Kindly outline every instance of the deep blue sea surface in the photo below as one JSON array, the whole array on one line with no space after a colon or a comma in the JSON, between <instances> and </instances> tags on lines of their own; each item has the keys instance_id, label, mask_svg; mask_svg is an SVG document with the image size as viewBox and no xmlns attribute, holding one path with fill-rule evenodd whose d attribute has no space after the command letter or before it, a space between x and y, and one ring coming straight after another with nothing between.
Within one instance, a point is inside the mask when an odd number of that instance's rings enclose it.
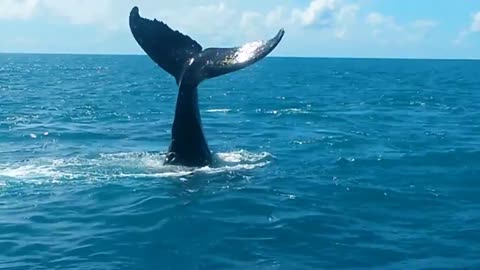
<instances>
[{"instance_id":1,"label":"deep blue sea surface","mask_svg":"<svg viewBox=\"0 0 480 270\"><path fill-rule=\"evenodd\" d=\"M0 55L0 269L341 269L480 269L480 61L312 59L269 58L247 69L205 82L200 86L199 93L204 131L217 161L215 166L195 169L162 165L168 147L176 97L175 81L145 56Z\"/></svg>"}]
</instances>

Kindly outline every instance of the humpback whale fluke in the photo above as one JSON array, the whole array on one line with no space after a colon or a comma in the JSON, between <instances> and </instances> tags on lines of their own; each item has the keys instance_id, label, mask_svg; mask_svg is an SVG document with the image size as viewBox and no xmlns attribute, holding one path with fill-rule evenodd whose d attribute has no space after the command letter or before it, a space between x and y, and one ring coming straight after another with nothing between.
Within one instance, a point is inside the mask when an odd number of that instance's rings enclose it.
<instances>
[{"instance_id":1,"label":"humpback whale fluke","mask_svg":"<svg viewBox=\"0 0 480 270\"><path fill-rule=\"evenodd\" d=\"M172 139L165 162L171 164L190 166L202 166L209 165L212 161L211 153L206 142L202 129L201 120L198 105L197 86L204 80L239 70L252 64L267 56L280 42L285 32L282 28L275 37L267 41L259 41L248 43L240 47L226 48L208 48L203 50L201 45L188 36L172 29L161 21L147 19L140 16L138 7L134 7L131 11L129 21L131 31L135 39L149 57L163 69L175 78L179 89L174 120L172 130Z\"/></svg>"}]
</instances>

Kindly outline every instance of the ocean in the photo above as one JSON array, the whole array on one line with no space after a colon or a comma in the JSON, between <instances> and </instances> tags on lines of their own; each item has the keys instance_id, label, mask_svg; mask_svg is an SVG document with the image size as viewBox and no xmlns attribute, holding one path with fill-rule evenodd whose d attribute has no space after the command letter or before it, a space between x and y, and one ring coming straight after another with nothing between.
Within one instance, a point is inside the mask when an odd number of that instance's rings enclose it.
<instances>
[{"instance_id":1,"label":"ocean","mask_svg":"<svg viewBox=\"0 0 480 270\"><path fill-rule=\"evenodd\" d=\"M430 60L268 58L247 69L207 81L198 88L204 131L216 161L214 166L195 169L162 165L168 147L177 91L174 80L145 56L119 56L4 54L0 56L0 269L335 269L480 269L480 61Z\"/></svg>"}]
</instances>

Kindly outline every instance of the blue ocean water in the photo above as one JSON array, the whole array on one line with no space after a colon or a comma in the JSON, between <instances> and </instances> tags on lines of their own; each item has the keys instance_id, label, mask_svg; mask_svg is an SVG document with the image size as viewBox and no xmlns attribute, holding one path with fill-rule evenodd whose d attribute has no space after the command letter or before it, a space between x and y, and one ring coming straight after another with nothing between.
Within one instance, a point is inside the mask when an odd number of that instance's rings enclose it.
<instances>
[{"instance_id":1,"label":"blue ocean water","mask_svg":"<svg viewBox=\"0 0 480 270\"><path fill-rule=\"evenodd\" d=\"M146 56L0 55L0 269L480 269L480 61L324 59L269 58L245 70L211 80L201 85L199 92L204 131L217 161L216 166L194 169L162 165L169 142L176 96L175 82Z\"/></svg>"}]
</instances>

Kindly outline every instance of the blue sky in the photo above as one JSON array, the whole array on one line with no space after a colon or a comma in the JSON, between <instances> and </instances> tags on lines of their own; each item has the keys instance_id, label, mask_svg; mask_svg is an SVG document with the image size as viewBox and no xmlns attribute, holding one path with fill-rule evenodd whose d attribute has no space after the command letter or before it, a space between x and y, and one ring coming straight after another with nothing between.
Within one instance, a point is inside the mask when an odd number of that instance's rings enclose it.
<instances>
[{"instance_id":1,"label":"blue sky","mask_svg":"<svg viewBox=\"0 0 480 270\"><path fill-rule=\"evenodd\" d=\"M173 1L165 0L0 0L0 17L1 29L0 52L61 53L143 54L130 34L128 26L128 14L133 5L138 5L142 16L159 19L197 40L205 48L211 46L235 46L253 40L271 38L281 26L287 30L285 38L274 54L284 56L349 57L441 58L471 58L480 59L480 0L267 0L177 0Z\"/></svg>"}]
</instances>

